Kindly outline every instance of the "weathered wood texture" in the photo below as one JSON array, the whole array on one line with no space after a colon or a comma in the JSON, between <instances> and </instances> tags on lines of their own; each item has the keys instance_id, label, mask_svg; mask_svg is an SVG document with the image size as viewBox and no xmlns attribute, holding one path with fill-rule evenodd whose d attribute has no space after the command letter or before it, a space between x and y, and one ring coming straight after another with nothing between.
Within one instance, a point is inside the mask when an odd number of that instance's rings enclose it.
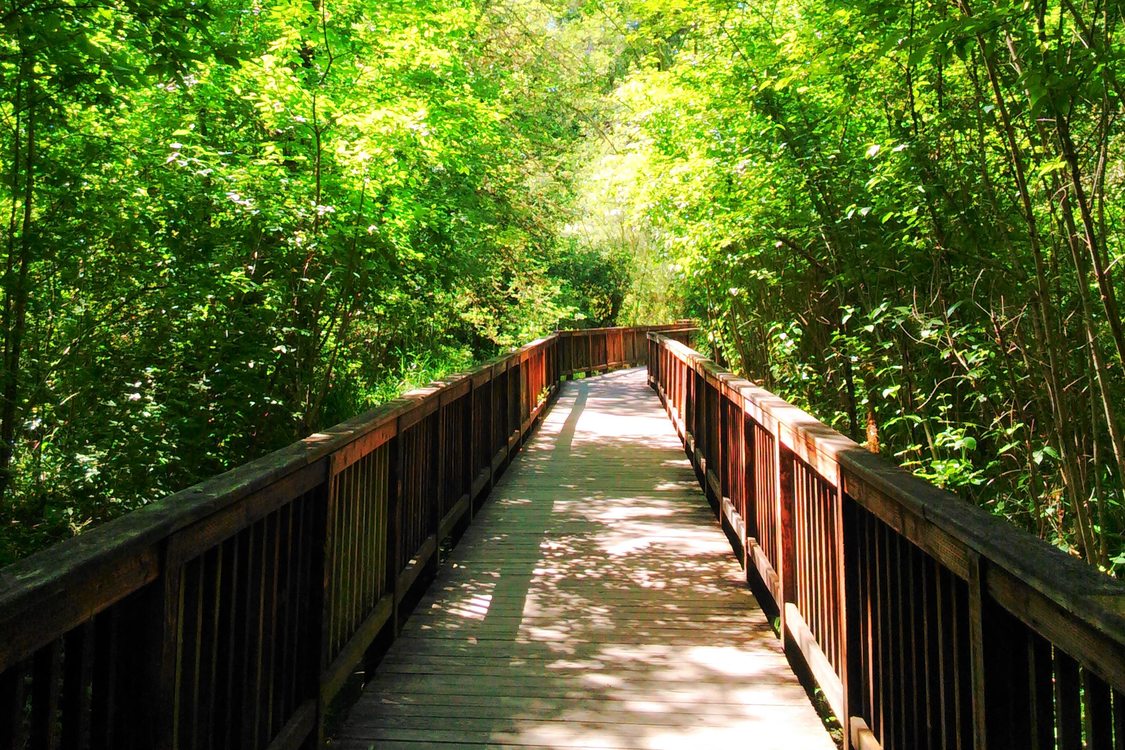
<instances>
[{"instance_id":1,"label":"weathered wood texture","mask_svg":"<svg viewBox=\"0 0 1125 750\"><path fill-rule=\"evenodd\" d=\"M468 372L440 382L109 523L0 571L0 750L30 748L272 748L311 747L319 741L327 708L352 674L363 669L368 648L380 633L393 632L400 603L433 574L441 540L455 527L464 524L540 418L563 373L560 341L598 356L580 361L584 369L644 363L646 330L555 334ZM587 343L593 339L635 342L623 361L605 359L612 352ZM664 327L683 339L683 326Z\"/></svg>"},{"instance_id":2,"label":"weathered wood texture","mask_svg":"<svg viewBox=\"0 0 1125 750\"><path fill-rule=\"evenodd\" d=\"M848 741L856 748L1015 750L1077 749L1114 750L1125 748L1125 586L987 513L908 474L768 392L734 376L682 344L656 334L649 335L649 382L658 392L690 456L699 481L744 558L753 583L765 596L763 604L779 613L788 650L805 661L838 717L847 717Z\"/></svg>"},{"instance_id":3,"label":"weathered wood texture","mask_svg":"<svg viewBox=\"0 0 1125 750\"><path fill-rule=\"evenodd\" d=\"M677 436L649 390L642 370L628 370L566 384L541 426L494 491L492 500L458 544L353 709L337 745L343 749L440 747L645 748L756 748L760 750L829 750L834 747L787 662L777 639L747 588L742 570L699 492Z\"/></svg>"}]
</instances>

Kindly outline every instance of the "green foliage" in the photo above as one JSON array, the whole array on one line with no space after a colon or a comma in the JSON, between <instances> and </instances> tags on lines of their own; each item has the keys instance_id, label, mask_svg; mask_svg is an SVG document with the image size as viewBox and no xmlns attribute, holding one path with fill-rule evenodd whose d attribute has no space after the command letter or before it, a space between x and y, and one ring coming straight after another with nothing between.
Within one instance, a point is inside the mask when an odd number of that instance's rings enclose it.
<instances>
[{"instance_id":1,"label":"green foliage","mask_svg":"<svg viewBox=\"0 0 1125 750\"><path fill-rule=\"evenodd\" d=\"M526 42L560 55L567 45L538 28L513 27L554 15L542 2L457 0L230 3L225 0L186 4L125 0L98 5L32 0L0 7L1 244L5 257L0 435L0 563L291 441L409 387L575 321L611 323L620 307L621 279L615 256L560 239L558 229L571 215L569 186L559 179L584 131L578 115L599 101L599 89L555 69Z\"/></svg>"},{"instance_id":2,"label":"green foliage","mask_svg":"<svg viewBox=\"0 0 1125 750\"><path fill-rule=\"evenodd\" d=\"M622 13L635 20L633 69L612 93L615 119L584 184L644 244L640 268L670 271L688 312L705 321L715 351L742 371L928 479L1013 519L1038 534L1108 569L1120 564L1125 527L1125 344L1117 300L1125 291L1121 269L1125 221L1120 203L1123 168L1120 7L1097 3L885 3L690 3L660 0L629 5Z\"/></svg>"},{"instance_id":3,"label":"green foliage","mask_svg":"<svg viewBox=\"0 0 1125 750\"><path fill-rule=\"evenodd\" d=\"M1125 293L1122 108L1120 9L1116 3L831 2L675 0L449 0L231 3L116 0L104 6L29 0L0 8L0 252L5 253L0 371L0 560L250 458L435 375L557 327L658 322L690 315L704 322L711 353L929 479L1112 571L1125 557L1125 329L1117 299Z\"/></svg>"}]
</instances>

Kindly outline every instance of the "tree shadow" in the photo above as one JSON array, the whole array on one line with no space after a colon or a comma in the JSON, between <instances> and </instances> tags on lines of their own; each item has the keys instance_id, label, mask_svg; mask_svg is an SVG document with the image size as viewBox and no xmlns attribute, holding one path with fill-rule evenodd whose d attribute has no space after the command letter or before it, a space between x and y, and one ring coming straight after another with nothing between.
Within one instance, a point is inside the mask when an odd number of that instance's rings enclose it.
<instances>
[{"instance_id":1,"label":"tree shadow","mask_svg":"<svg viewBox=\"0 0 1125 750\"><path fill-rule=\"evenodd\" d=\"M493 498L461 540L355 706L338 741L345 748L403 747L688 748L828 749L834 747L787 662L695 480L677 437L639 370L631 370L567 383L552 411L493 492Z\"/></svg>"}]
</instances>

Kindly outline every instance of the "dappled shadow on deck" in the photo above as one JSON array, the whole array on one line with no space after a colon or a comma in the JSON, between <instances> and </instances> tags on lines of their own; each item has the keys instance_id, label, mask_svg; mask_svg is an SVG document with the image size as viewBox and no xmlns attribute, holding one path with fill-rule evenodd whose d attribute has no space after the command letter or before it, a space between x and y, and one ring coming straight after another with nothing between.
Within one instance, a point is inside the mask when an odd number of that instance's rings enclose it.
<instances>
[{"instance_id":1,"label":"dappled shadow on deck","mask_svg":"<svg viewBox=\"0 0 1125 750\"><path fill-rule=\"evenodd\" d=\"M567 384L536 436L516 460L415 611L352 712L337 745L347 748L518 746L552 748L832 748L832 744L782 654L781 648L749 592L658 400L646 386L643 371L629 370Z\"/></svg>"}]
</instances>

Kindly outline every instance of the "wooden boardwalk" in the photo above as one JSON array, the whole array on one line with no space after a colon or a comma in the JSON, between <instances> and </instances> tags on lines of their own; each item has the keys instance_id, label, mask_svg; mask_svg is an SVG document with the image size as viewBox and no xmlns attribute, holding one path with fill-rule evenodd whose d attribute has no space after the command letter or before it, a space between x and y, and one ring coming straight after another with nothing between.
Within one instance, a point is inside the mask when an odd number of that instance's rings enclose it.
<instances>
[{"instance_id":1,"label":"wooden boardwalk","mask_svg":"<svg viewBox=\"0 0 1125 750\"><path fill-rule=\"evenodd\" d=\"M349 750L376 748L637 748L827 750L835 747L786 662L779 643L745 585L744 576L701 493L672 426L639 369L566 383L555 406L494 490L491 499L457 546L367 687L333 746Z\"/></svg>"}]
</instances>

